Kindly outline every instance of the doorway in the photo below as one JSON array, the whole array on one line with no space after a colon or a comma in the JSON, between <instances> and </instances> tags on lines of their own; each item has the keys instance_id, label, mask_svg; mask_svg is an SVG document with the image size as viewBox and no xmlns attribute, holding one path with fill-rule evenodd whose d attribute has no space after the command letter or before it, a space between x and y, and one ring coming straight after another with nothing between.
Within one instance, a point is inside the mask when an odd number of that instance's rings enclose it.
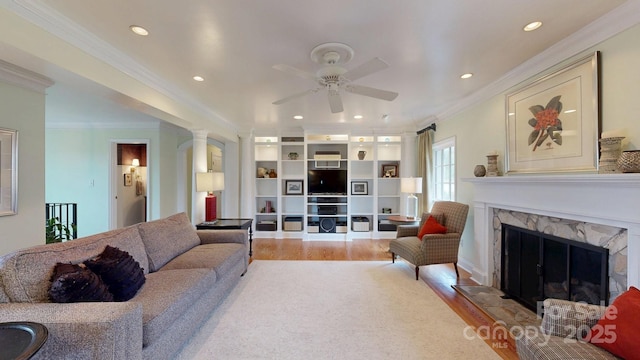
<instances>
[{"instance_id":1,"label":"doorway","mask_svg":"<svg viewBox=\"0 0 640 360\"><path fill-rule=\"evenodd\" d=\"M178 172L183 175L178 177L178 211L187 213L189 218L192 219L192 189L194 185L193 172L193 141L189 140L178 146ZM207 170L211 170L217 172L225 172L224 155L225 145L219 141L207 138ZM218 198L217 205L217 213L221 215L224 208L225 198L223 193L219 191L213 194Z\"/></svg>"},{"instance_id":2,"label":"doorway","mask_svg":"<svg viewBox=\"0 0 640 360\"><path fill-rule=\"evenodd\" d=\"M149 175L148 166L149 162L147 149L149 140L112 140L111 153L111 178L110 229L116 229L147 221L148 217L148 194Z\"/></svg>"}]
</instances>

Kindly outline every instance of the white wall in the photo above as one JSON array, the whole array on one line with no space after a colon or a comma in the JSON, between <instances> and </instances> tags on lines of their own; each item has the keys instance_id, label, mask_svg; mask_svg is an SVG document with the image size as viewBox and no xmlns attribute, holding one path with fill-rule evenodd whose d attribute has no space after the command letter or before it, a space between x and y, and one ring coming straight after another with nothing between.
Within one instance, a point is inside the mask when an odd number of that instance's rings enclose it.
<instances>
[{"instance_id":1,"label":"white wall","mask_svg":"<svg viewBox=\"0 0 640 360\"><path fill-rule=\"evenodd\" d=\"M624 150L640 149L640 122L637 117L640 112L640 66L640 41L640 24L632 28L590 49L585 49L585 54L598 50L601 52L601 78L602 96L601 100L602 118L602 131L625 129L626 138L623 142ZM504 165L506 142L505 98L507 91L468 109L461 113L438 123L435 142L456 135L457 149L457 158L458 186L457 201L473 205L474 197L474 186L459 179L473 177L473 169L476 164L486 164L486 154L497 149L500 172L505 170ZM473 235L474 214L471 208L460 250L460 263L470 265L479 264L478 254L482 253L480 249L474 248Z\"/></svg>"},{"instance_id":2,"label":"white wall","mask_svg":"<svg viewBox=\"0 0 640 360\"><path fill-rule=\"evenodd\" d=\"M17 86L11 85L0 81L0 127L9 129L18 130L18 214L0 217L0 255L22 248L45 243L45 223L44 178L42 170L44 166L44 148L45 95L40 93Z\"/></svg>"},{"instance_id":3,"label":"white wall","mask_svg":"<svg viewBox=\"0 0 640 360\"><path fill-rule=\"evenodd\" d=\"M176 166L177 138L176 131L162 126L158 129L46 129L46 164L45 169L47 202L67 202L78 203L78 236L85 236L109 230L109 188L110 148L112 139L149 139L148 153L149 161L147 168L149 180L147 186L149 209L148 219L153 220L176 213Z\"/></svg>"}]
</instances>

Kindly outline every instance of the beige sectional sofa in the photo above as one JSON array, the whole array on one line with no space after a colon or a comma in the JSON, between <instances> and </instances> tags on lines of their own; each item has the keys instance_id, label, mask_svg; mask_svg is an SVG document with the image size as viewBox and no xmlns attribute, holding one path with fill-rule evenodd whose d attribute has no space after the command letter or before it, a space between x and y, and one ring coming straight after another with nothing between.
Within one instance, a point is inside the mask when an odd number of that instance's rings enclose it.
<instances>
[{"instance_id":1,"label":"beige sectional sofa","mask_svg":"<svg viewBox=\"0 0 640 360\"><path fill-rule=\"evenodd\" d=\"M247 269L249 258L248 240L246 230L195 230L184 212L169 217L62 243L37 246L16 251L0 258L0 322L17 321L29 321L43 323L49 329L49 338L35 358L95 359L168 359L173 357L192 336L238 282ZM98 256L107 244L130 253L144 270L146 282L131 301L121 302L51 303L48 296L51 274L56 263L79 263Z\"/></svg>"}]
</instances>

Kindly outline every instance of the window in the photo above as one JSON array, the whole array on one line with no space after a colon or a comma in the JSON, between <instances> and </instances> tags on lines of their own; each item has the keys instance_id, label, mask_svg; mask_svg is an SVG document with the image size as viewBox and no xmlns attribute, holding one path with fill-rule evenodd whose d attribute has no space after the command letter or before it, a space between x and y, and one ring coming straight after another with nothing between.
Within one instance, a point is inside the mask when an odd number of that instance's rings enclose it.
<instances>
[{"instance_id":1,"label":"window","mask_svg":"<svg viewBox=\"0 0 640 360\"><path fill-rule=\"evenodd\" d=\"M456 195L456 190L455 143L455 137L436 142L433 146L433 178L432 185L433 193L430 197L431 202L440 200L451 201L455 201Z\"/></svg>"}]
</instances>

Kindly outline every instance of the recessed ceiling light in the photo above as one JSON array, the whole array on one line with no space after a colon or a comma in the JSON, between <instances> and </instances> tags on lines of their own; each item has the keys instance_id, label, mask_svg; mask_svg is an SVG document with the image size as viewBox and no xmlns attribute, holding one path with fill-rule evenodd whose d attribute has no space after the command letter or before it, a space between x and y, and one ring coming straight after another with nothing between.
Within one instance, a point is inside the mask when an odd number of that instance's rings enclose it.
<instances>
[{"instance_id":1,"label":"recessed ceiling light","mask_svg":"<svg viewBox=\"0 0 640 360\"><path fill-rule=\"evenodd\" d=\"M302 120L303 118L303 116L301 115L296 115L292 117L297 120Z\"/></svg>"},{"instance_id":2,"label":"recessed ceiling light","mask_svg":"<svg viewBox=\"0 0 640 360\"><path fill-rule=\"evenodd\" d=\"M204 78L201 76L195 75L197 76L193 76L193 79L196 81L200 82L204 81Z\"/></svg>"},{"instance_id":3,"label":"recessed ceiling light","mask_svg":"<svg viewBox=\"0 0 640 360\"><path fill-rule=\"evenodd\" d=\"M146 29L140 26L135 25L131 25L130 28L131 31L138 35L142 36L146 36L150 33Z\"/></svg>"},{"instance_id":4,"label":"recessed ceiling light","mask_svg":"<svg viewBox=\"0 0 640 360\"><path fill-rule=\"evenodd\" d=\"M354 115L354 119L361 119L364 117L361 115Z\"/></svg>"},{"instance_id":5,"label":"recessed ceiling light","mask_svg":"<svg viewBox=\"0 0 640 360\"><path fill-rule=\"evenodd\" d=\"M541 27L542 26L542 22L538 21L534 21L526 25L523 29L525 31L530 32L528 31L533 31Z\"/></svg>"},{"instance_id":6,"label":"recessed ceiling light","mask_svg":"<svg viewBox=\"0 0 640 360\"><path fill-rule=\"evenodd\" d=\"M472 77L474 75L471 73L466 73L462 75L459 77L462 79L467 79Z\"/></svg>"}]
</instances>

